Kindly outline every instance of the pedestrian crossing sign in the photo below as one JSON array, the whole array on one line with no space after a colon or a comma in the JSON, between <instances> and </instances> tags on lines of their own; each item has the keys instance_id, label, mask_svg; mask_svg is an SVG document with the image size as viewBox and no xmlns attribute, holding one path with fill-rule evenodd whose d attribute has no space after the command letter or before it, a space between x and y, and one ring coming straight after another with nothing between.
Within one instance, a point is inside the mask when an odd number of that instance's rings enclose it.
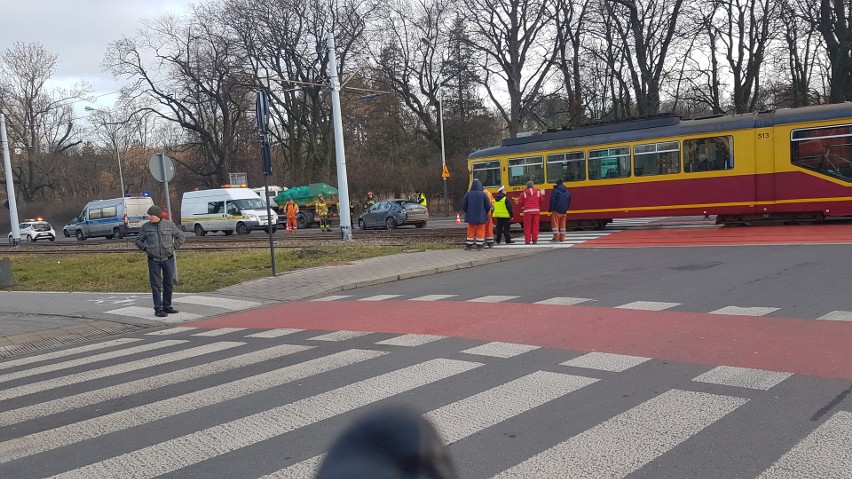
<instances>
[{"instance_id":1,"label":"pedestrian crossing sign","mask_svg":"<svg viewBox=\"0 0 852 479\"><path fill-rule=\"evenodd\" d=\"M446 165L444 165L443 168L442 174L442 178L450 178L450 174L448 169Z\"/></svg>"}]
</instances>

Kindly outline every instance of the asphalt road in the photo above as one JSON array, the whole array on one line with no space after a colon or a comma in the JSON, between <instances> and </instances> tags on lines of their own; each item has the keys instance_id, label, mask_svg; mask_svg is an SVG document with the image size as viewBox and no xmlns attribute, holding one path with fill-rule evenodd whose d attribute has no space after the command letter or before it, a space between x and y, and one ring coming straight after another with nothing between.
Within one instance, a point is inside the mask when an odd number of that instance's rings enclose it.
<instances>
[{"instance_id":1,"label":"asphalt road","mask_svg":"<svg viewBox=\"0 0 852 479\"><path fill-rule=\"evenodd\" d=\"M353 290L318 301L283 304L184 324L178 328L96 343L83 349L0 362L0 477L308 477L335 436L365 411L403 403L423 413L441 430L461 477L684 477L841 478L852 472L852 358L846 345L852 344L852 295L848 295L848 245L688 246L636 248L566 248L529 258Z\"/></svg>"}]
</instances>

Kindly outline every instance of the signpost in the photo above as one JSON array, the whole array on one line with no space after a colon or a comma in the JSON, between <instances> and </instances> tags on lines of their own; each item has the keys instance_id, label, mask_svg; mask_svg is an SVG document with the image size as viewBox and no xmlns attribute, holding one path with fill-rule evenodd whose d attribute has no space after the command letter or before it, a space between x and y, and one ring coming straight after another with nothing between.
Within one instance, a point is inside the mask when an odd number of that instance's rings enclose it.
<instances>
[{"instance_id":1,"label":"signpost","mask_svg":"<svg viewBox=\"0 0 852 479\"><path fill-rule=\"evenodd\" d=\"M175 165L173 160L167 155L162 153L152 155L149 161L149 169L153 177L158 181L164 183L164 192L166 200L166 208L170 221L173 217L172 214L168 184L175 176ZM175 252L174 261L175 259L175 283L179 281L178 271L176 258L178 253Z\"/></svg>"}]
</instances>

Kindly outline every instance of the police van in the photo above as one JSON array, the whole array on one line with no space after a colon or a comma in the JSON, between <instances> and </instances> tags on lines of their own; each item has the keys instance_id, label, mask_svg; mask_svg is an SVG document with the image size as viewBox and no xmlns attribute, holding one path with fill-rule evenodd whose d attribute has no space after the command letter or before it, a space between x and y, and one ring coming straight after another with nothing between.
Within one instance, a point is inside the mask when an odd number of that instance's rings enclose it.
<instances>
[{"instance_id":1,"label":"police van","mask_svg":"<svg viewBox=\"0 0 852 479\"><path fill-rule=\"evenodd\" d=\"M104 200L96 200L88 202L77 219L76 230L76 237L80 241L93 237L104 237L108 239L120 239L125 236L138 233L142 225L148 222L147 210L153 205L153 200L147 196L128 197Z\"/></svg>"},{"instance_id":2,"label":"police van","mask_svg":"<svg viewBox=\"0 0 852 479\"><path fill-rule=\"evenodd\" d=\"M181 226L184 231L193 232L198 236L203 236L209 232L221 231L226 235L230 235L236 231L239 234L247 234L256 229L261 229L268 232L270 227L268 219L266 205L258 194L248 188L236 187L193 191L187 192L183 194L181 205ZM272 218L271 227L273 234L277 229L278 215L272 210Z\"/></svg>"}]
</instances>

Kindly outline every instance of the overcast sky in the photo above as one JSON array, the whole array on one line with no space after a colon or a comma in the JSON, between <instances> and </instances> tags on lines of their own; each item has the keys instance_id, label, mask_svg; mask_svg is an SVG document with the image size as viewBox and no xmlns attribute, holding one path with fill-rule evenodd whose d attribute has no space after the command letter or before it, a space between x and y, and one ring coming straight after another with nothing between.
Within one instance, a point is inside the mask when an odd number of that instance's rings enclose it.
<instances>
[{"instance_id":1,"label":"overcast sky","mask_svg":"<svg viewBox=\"0 0 852 479\"><path fill-rule=\"evenodd\" d=\"M193 0L0 0L0 50L5 51L18 42L28 43L37 42L49 52L57 56L59 61L52 84L67 87L84 80L94 89L94 96L118 90L120 84L114 81L111 74L102 71L100 66L109 43L125 35L133 36L143 19L150 19L164 14L185 12ZM106 97L98 104L109 104L113 101Z\"/></svg>"}]
</instances>

